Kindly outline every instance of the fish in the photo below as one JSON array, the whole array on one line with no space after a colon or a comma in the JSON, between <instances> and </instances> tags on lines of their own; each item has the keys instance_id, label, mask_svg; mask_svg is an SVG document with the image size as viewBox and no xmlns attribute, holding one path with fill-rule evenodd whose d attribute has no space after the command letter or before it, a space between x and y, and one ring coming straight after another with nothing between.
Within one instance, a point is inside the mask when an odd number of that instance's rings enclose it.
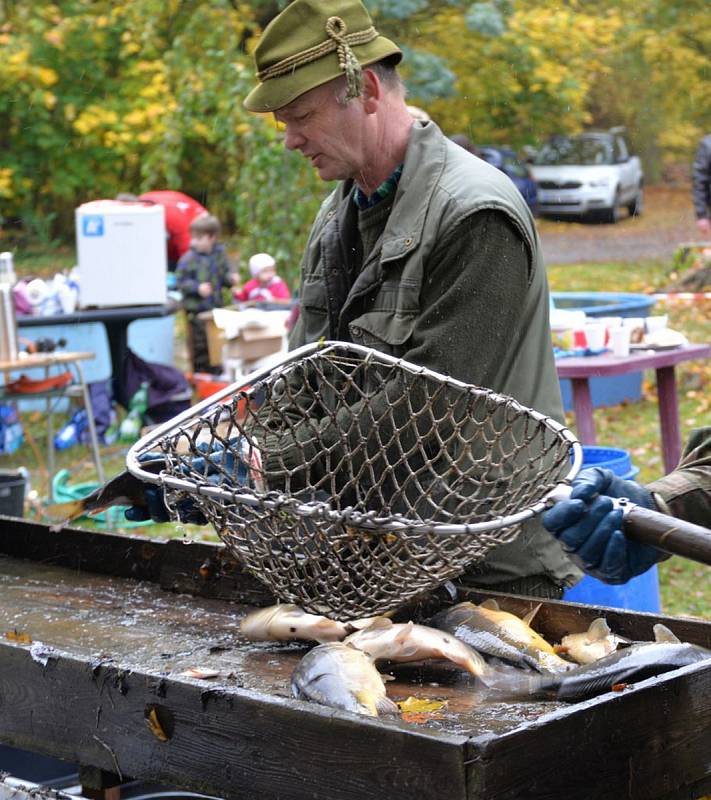
<instances>
[{"instance_id":1,"label":"fish","mask_svg":"<svg viewBox=\"0 0 711 800\"><path fill-rule=\"evenodd\" d=\"M489 688L502 689L507 693L517 695L531 695L571 701L584 700L612 690L622 690L630 684L685 666L711 658L711 650L693 644L681 642L675 634L660 622L653 626L654 641L631 642L625 647L612 652L591 663L578 666L565 674L551 675L522 676L520 671L498 672L489 683Z\"/></svg>"},{"instance_id":2,"label":"fish","mask_svg":"<svg viewBox=\"0 0 711 800\"><path fill-rule=\"evenodd\" d=\"M534 675L510 672L506 674L499 672L489 684L490 688L501 689L508 694L546 697L575 702L591 698L614 690L619 691L634 683L689 665L711 659L711 650L693 644L669 641L638 642L603 657L592 664L579 666L563 674Z\"/></svg>"},{"instance_id":3,"label":"fish","mask_svg":"<svg viewBox=\"0 0 711 800\"><path fill-rule=\"evenodd\" d=\"M540 606L536 607L522 619L511 613L500 610L495 600L488 600L479 605L468 602L460 603L435 615L430 621L433 626L449 633L465 643L488 659L496 659L521 668L542 671L560 672L573 668L573 664L556 654L552 646L528 625Z\"/></svg>"},{"instance_id":4,"label":"fish","mask_svg":"<svg viewBox=\"0 0 711 800\"><path fill-rule=\"evenodd\" d=\"M589 664L617 650L618 646L630 644L630 640L612 633L611 629L604 618L596 618L590 625L586 632L569 634L562 638L560 645L553 647L556 653L567 656L578 664Z\"/></svg>"},{"instance_id":5,"label":"fish","mask_svg":"<svg viewBox=\"0 0 711 800\"><path fill-rule=\"evenodd\" d=\"M319 645L309 651L297 665L292 675L291 686L294 697L315 702L335 708L374 717L383 714L394 714L399 712L398 705L387 697L384 681L370 657L356 648L341 642L332 642Z\"/></svg>"},{"instance_id":6,"label":"fish","mask_svg":"<svg viewBox=\"0 0 711 800\"><path fill-rule=\"evenodd\" d=\"M45 515L51 519L62 520L52 527L58 530L69 522L86 514L98 513L112 506L119 505L124 506L137 506L141 508L147 508L147 502L145 496L145 491L147 484L140 480L126 469L83 499L69 502L49 505L44 510ZM166 460L162 457L141 462L141 469L157 475L166 465Z\"/></svg>"},{"instance_id":7,"label":"fish","mask_svg":"<svg viewBox=\"0 0 711 800\"><path fill-rule=\"evenodd\" d=\"M456 664L476 676L482 678L487 674L488 668L484 660L476 651L450 634L437 629L412 623L393 623L389 618L379 617L368 627L351 634L345 639L345 643L357 648L367 654L373 661L386 660L403 663L431 659L444 659Z\"/></svg>"},{"instance_id":8,"label":"fish","mask_svg":"<svg viewBox=\"0 0 711 800\"><path fill-rule=\"evenodd\" d=\"M366 627L376 618L367 618L346 622L340 622L324 616L311 614L292 604L279 604L248 613L240 625L240 631L248 639L255 641L288 641L299 640L323 643L341 641L361 627Z\"/></svg>"}]
</instances>

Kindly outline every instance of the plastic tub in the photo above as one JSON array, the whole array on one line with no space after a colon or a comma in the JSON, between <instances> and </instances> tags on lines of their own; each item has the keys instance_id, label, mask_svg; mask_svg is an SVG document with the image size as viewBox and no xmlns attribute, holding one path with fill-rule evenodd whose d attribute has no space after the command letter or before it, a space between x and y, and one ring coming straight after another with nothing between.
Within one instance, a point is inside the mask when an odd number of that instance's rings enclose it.
<instances>
[{"instance_id":1,"label":"plastic tub","mask_svg":"<svg viewBox=\"0 0 711 800\"><path fill-rule=\"evenodd\" d=\"M564 592L563 600L579 603L605 606L643 612L658 613L660 609L659 582L657 566L655 565L644 573L631 579L627 583L619 585L610 585L586 575L576 586ZM583 468L598 467L608 468L620 477L631 480L640 470L632 464L629 452L620 449L591 446L583 446Z\"/></svg>"},{"instance_id":2,"label":"plastic tub","mask_svg":"<svg viewBox=\"0 0 711 800\"><path fill-rule=\"evenodd\" d=\"M630 293L600 292L552 292L553 306L558 309L584 311L587 316L599 317L603 316L632 317L647 317L656 302L655 298L647 295Z\"/></svg>"},{"instance_id":3,"label":"plastic tub","mask_svg":"<svg viewBox=\"0 0 711 800\"><path fill-rule=\"evenodd\" d=\"M23 517L25 487L25 476L19 471L15 470L3 471L0 471L0 514L16 517Z\"/></svg>"}]
</instances>

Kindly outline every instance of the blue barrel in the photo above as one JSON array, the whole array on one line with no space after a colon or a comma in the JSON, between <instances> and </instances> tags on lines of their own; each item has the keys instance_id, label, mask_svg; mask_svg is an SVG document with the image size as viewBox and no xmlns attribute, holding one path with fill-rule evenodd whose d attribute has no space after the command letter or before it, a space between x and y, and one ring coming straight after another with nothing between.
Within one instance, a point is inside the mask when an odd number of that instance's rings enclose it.
<instances>
[{"instance_id":1,"label":"blue barrel","mask_svg":"<svg viewBox=\"0 0 711 800\"><path fill-rule=\"evenodd\" d=\"M564 592L563 600L577 603L598 605L644 612L657 613L661 611L660 604L658 572L655 564L644 573L631 579L627 583L619 585L610 585L586 575L578 584ZM608 468L620 477L631 480L638 474L639 469L633 466L629 454L621 449L592 446L583 446L583 468L598 467Z\"/></svg>"}]
</instances>

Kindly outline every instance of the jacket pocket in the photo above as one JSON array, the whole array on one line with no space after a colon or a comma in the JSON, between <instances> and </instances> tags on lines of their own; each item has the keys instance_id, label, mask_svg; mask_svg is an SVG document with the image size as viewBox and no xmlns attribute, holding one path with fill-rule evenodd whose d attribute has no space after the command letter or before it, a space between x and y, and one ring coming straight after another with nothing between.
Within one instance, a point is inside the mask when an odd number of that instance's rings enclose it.
<instances>
[{"instance_id":1,"label":"jacket pocket","mask_svg":"<svg viewBox=\"0 0 711 800\"><path fill-rule=\"evenodd\" d=\"M398 314L386 311L376 311L363 314L352 321L349 325L349 330L353 341L392 355L397 355L412 335L416 321L416 314Z\"/></svg>"},{"instance_id":2,"label":"jacket pocket","mask_svg":"<svg viewBox=\"0 0 711 800\"><path fill-rule=\"evenodd\" d=\"M312 282L304 282L301 289L300 312L304 335L304 341L313 342L323 337L328 337L329 329L327 290L323 283L316 281Z\"/></svg>"}]
</instances>

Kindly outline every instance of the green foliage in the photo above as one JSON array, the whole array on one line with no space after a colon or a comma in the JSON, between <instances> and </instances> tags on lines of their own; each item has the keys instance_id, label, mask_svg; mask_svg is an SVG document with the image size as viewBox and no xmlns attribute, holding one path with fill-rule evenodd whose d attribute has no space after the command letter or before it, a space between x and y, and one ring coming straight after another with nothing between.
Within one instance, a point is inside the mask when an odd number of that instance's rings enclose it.
<instances>
[{"instance_id":1,"label":"green foliage","mask_svg":"<svg viewBox=\"0 0 711 800\"><path fill-rule=\"evenodd\" d=\"M245 225L245 247L293 253L302 247L308 230L307 218L318 205L324 189L307 163L284 152L270 118L247 113L241 102L255 81L248 48L258 28L251 7L222 0L185 3L174 0L132 0L128 2L65 0L59 4L37 3L31 16L22 5L7 13L0 31L3 54L0 64L0 213L7 220L18 219L41 240L49 241L56 232L72 239L74 207L87 200L166 187L182 190L206 203L230 231L238 221ZM257 197L251 217L243 208ZM264 184L280 188L265 194ZM271 228L265 223L270 217L276 224Z\"/></svg>"}]
</instances>

